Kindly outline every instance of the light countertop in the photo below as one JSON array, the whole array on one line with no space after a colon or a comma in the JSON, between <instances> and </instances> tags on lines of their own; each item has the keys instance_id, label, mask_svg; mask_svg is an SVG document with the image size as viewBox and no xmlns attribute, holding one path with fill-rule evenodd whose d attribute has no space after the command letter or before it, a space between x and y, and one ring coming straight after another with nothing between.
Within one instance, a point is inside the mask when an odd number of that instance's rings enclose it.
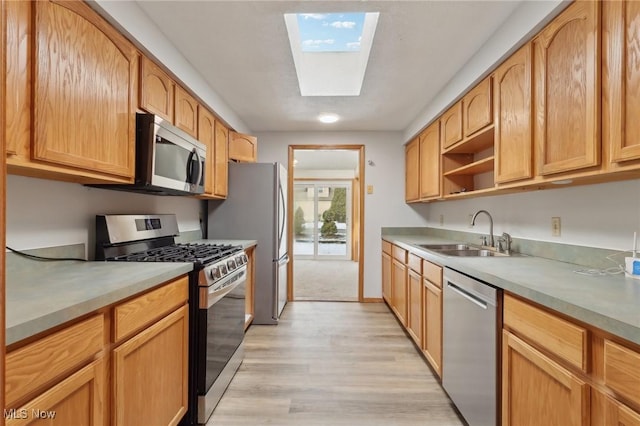
<instances>
[{"instance_id":1,"label":"light countertop","mask_svg":"<svg viewBox=\"0 0 640 426\"><path fill-rule=\"evenodd\" d=\"M579 274L573 271L588 269L583 266L530 256L506 257L449 257L418 247L416 244L461 243L430 236L383 235L382 239L402 247L423 258L443 266L454 269L499 288L537 303L640 345L640 280L625 277L624 274L594 276Z\"/></svg>"},{"instance_id":2,"label":"light countertop","mask_svg":"<svg viewBox=\"0 0 640 426\"><path fill-rule=\"evenodd\" d=\"M5 312L6 318L6 345L11 344L141 292L187 273L193 269L193 264L187 263L92 262L70 261L45 262L30 260L7 263Z\"/></svg>"}]
</instances>

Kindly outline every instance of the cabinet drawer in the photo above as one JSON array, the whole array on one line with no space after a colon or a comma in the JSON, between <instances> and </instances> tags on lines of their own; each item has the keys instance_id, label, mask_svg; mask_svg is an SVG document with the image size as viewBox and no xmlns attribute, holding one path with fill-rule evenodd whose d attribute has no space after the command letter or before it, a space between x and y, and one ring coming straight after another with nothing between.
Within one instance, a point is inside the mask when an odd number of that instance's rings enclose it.
<instances>
[{"instance_id":1,"label":"cabinet drawer","mask_svg":"<svg viewBox=\"0 0 640 426\"><path fill-rule=\"evenodd\" d=\"M6 406L9 406L46 383L70 371L92 357L102 349L104 344L104 316L100 314L64 329L54 333L7 354L6 359L6 377L5 381L6 399Z\"/></svg>"},{"instance_id":2,"label":"cabinet drawer","mask_svg":"<svg viewBox=\"0 0 640 426\"><path fill-rule=\"evenodd\" d=\"M425 260L423 260L422 263L423 272L423 276L433 284L442 289L442 267L440 266Z\"/></svg>"},{"instance_id":3,"label":"cabinet drawer","mask_svg":"<svg viewBox=\"0 0 640 426\"><path fill-rule=\"evenodd\" d=\"M417 273L422 274L422 259L419 257L411 253L408 253L408 259L407 263L409 267L410 268L417 272Z\"/></svg>"},{"instance_id":4,"label":"cabinet drawer","mask_svg":"<svg viewBox=\"0 0 640 426\"><path fill-rule=\"evenodd\" d=\"M393 257L397 260L401 262L406 265L407 263L407 252L406 250L394 245L395 246L392 246Z\"/></svg>"},{"instance_id":5,"label":"cabinet drawer","mask_svg":"<svg viewBox=\"0 0 640 426\"><path fill-rule=\"evenodd\" d=\"M114 340L117 341L165 315L181 305L188 299L188 277L186 276L115 307L114 312Z\"/></svg>"},{"instance_id":6,"label":"cabinet drawer","mask_svg":"<svg viewBox=\"0 0 640 426\"><path fill-rule=\"evenodd\" d=\"M572 365L585 372L587 371L587 344L588 334L586 329L571 323L541 309L532 306L505 293L504 298L504 325L523 337L544 348Z\"/></svg>"},{"instance_id":7,"label":"cabinet drawer","mask_svg":"<svg viewBox=\"0 0 640 426\"><path fill-rule=\"evenodd\" d=\"M392 245L390 242L383 240L382 243L382 252L392 255Z\"/></svg>"},{"instance_id":8,"label":"cabinet drawer","mask_svg":"<svg viewBox=\"0 0 640 426\"><path fill-rule=\"evenodd\" d=\"M640 353L637 352L613 342L605 339L604 348L604 380L606 385L635 403L640 405Z\"/></svg>"}]
</instances>

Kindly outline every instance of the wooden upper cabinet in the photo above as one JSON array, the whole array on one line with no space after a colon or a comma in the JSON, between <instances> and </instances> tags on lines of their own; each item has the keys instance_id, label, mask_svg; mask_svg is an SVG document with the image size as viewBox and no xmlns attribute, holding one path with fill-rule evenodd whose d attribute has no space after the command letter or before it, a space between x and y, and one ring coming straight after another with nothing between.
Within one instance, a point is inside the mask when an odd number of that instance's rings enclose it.
<instances>
[{"instance_id":1,"label":"wooden upper cabinet","mask_svg":"<svg viewBox=\"0 0 640 426\"><path fill-rule=\"evenodd\" d=\"M33 73L34 96L33 113L33 157L38 160L67 166L78 167L114 175L133 178L134 172L135 116L135 95L138 58L135 48L84 3L78 2L55 3L50 1L35 1L35 45Z\"/></svg>"},{"instance_id":2,"label":"wooden upper cabinet","mask_svg":"<svg viewBox=\"0 0 640 426\"><path fill-rule=\"evenodd\" d=\"M422 200L436 198L440 197L441 191L440 145L440 131L439 122L436 121L424 130L419 137L419 198Z\"/></svg>"},{"instance_id":3,"label":"wooden upper cabinet","mask_svg":"<svg viewBox=\"0 0 640 426\"><path fill-rule=\"evenodd\" d=\"M531 43L528 43L510 57L494 73L495 133L495 183L504 183L533 177L532 91L531 71L532 59Z\"/></svg>"},{"instance_id":4,"label":"wooden upper cabinet","mask_svg":"<svg viewBox=\"0 0 640 426\"><path fill-rule=\"evenodd\" d=\"M231 131L229 137L229 159L241 162L257 162L257 137L245 134L238 133L234 131Z\"/></svg>"},{"instance_id":5,"label":"wooden upper cabinet","mask_svg":"<svg viewBox=\"0 0 640 426\"><path fill-rule=\"evenodd\" d=\"M462 110L462 102L458 102L443 114L440 119L441 144L443 150L459 142L463 139L463 130L462 126L463 122L462 117L463 117Z\"/></svg>"},{"instance_id":6,"label":"wooden upper cabinet","mask_svg":"<svg viewBox=\"0 0 640 426\"><path fill-rule=\"evenodd\" d=\"M196 138L198 134L198 103L193 96L192 96L181 87L177 85L175 87L175 117L174 122L175 126Z\"/></svg>"},{"instance_id":7,"label":"wooden upper cabinet","mask_svg":"<svg viewBox=\"0 0 640 426\"><path fill-rule=\"evenodd\" d=\"M594 166L600 164L600 47L600 10L601 2L591 1L579 1L572 4L548 25L534 40L535 132L537 151L538 174L546 175Z\"/></svg>"},{"instance_id":8,"label":"wooden upper cabinet","mask_svg":"<svg viewBox=\"0 0 640 426\"><path fill-rule=\"evenodd\" d=\"M462 101L463 110L464 138L468 137L487 126L493 122L492 87L492 77L488 77L472 89L465 95Z\"/></svg>"},{"instance_id":9,"label":"wooden upper cabinet","mask_svg":"<svg viewBox=\"0 0 640 426\"><path fill-rule=\"evenodd\" d=\"M226 197L228 192L228 150L229 130L223 123L216 119L215 126L215 139L214 160L215 164L214 169L214 182L213 195L219 197Z\"/></svg>"},{"instance_id":10,"label":"wooden upper cabinet","mask_svg":"<svg viewBox=\"0 0 640 426\"><path fill-rule=\"evenodd\" d=\"M30 57L31 53L30 36L32 32L31 12L31 3L24 1L10 1L4 2L5 12L4 22L5 26L5 57L6 61L5 84L6 89L4 102L5 112L5 128L6 154L11 155L17 155L23 152L29 152L31 129L30 115L31 111L31 67Z\"/></svg>"},{"instance_id":11,"label":"wooden upper cabinet","mask_svg":"<svg viewBox=\"0 0 640 426\"><path fill-rule=\"evenodd\" d=\"M215 125L216 121L212 113L208 111L204 106L198 104L198 134L197 139L207 147L207 160L205 166L204 196L212 196L213 192L215 172Z\"/></svg>"},{"instance_id":12,"label":"wooden upper cabinet","mask_svg":"<svg viewBox=\"0 0 640 426\"><path fill-rule=\"evenodd\" d=\"M610 161L615 163L640 159L640 92L640 68L636 60L640 54L640 2L632 1L624 2L603 2L603 140L609 144L610 154Z\"/></svg>"},{"instance_id":13,"label":"wooden upper cabinet","mask_svg":"<svg viewBox=\"0 0 640 426\"><path fill-rule=\"evenodd\" d=\"M149 59L143 56L141 60L140 69L140 108L157 115L172 123L174 119L174 82L162 69Z\"/></svg>"},{"instance_id":14,"label":"wooden upper cabinet","mask_svg":"<svg viewBox=\"0 0 640 426\"><path fill-rule=\"evenodd\" d=\"M407 202L419 200L419 176L420 162L418 138L416 138L407 144L405 148L405 157L406 161L405 176L405 199Z\"/></svg>"}]
</instances>

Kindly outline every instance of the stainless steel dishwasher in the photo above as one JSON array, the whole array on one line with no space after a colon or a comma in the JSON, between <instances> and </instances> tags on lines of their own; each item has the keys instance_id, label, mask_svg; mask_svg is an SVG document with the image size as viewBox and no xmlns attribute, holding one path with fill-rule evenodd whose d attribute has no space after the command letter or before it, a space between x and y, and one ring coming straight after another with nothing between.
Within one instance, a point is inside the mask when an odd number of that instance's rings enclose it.
<instances>
[{"instance_id":1,"label":"stainless steel dishwasher","mask_svg":"<svg viewBox=\"0 0 640 426\"><path fill-rule=\"evenodd\" d=\"M498 331L499 319L497 306L500 295L500 290L445 267L444 276L443 323L443 367L442 382L443 386L468 424L474 426L496 426L497 418L497 377Z\"/></svg>"}]
</instances>

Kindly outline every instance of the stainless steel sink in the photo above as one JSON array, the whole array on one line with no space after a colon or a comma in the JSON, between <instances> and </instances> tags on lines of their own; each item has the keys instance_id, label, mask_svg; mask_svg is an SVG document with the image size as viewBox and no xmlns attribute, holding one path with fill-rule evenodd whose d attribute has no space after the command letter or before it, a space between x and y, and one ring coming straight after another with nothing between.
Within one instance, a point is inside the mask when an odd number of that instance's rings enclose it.
<instances>
[{"instance_id":1,"label":"stainless steel sink","mask_svg":"<svg viewBox=\"0 0 640 426\"><path fill-rule=\"evenodd\" d=\"M430 250L438 251L443 250L475 250L479 248L471 246L467 244L418 244L419 247L424 248Z\"/></svg>"},{"instance_id":2,"label":"stainless steel sink","mask_svg":"<svg viewBox=\"0 0 640 426\"><path fill-rule=\"evenodd\" d=\"M510 253L505 253L487 249L472 245L463 243L459 244L455 244L417 244L418 247L436 252L445 256L466 257L505 257L522 256L521 254L512 252Z\"/></svg>"},{"instance_id":3,"label":"stainless steel sink","mask_svg":"<svg viewBox=\"0 0 640 426\"><path fill-rule=\"evenodd\" d=\"M434 250L439 253L446 256L469 257L508 257L509 255L505 253L500 253L495 251L484 249L479 249L471 248L473 249L451 250Z\"/></svg>"}]
</instances>

